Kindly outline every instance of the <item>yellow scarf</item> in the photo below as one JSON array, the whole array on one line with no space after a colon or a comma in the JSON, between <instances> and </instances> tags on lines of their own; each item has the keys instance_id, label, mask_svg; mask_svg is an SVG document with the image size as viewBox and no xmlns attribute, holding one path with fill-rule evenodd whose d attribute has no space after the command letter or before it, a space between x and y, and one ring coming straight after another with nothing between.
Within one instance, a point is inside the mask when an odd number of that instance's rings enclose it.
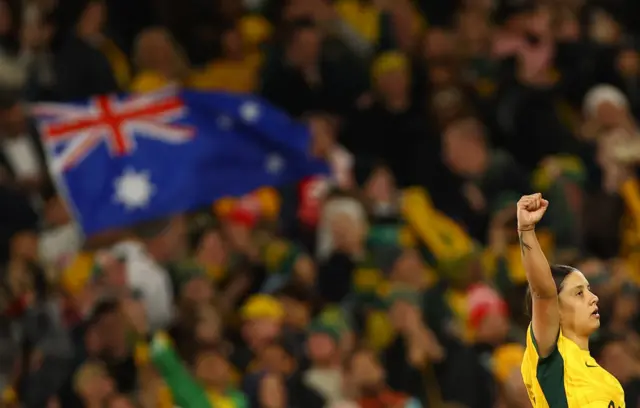
<instances>
[{"instance_id":1,"label":"yellow scarf","mask_svg":"<svg viewBox=\"0 0 640 408\"><path fill-rule=\"evenodd\" d=\"M418 236L438 261L456 259L472 252L474 245L473 241L463 228L443 213L435 209L426 191L421 188L409 188L403 194L401 208L406 221L411 225Z\"/></svg>"}]
</instances>

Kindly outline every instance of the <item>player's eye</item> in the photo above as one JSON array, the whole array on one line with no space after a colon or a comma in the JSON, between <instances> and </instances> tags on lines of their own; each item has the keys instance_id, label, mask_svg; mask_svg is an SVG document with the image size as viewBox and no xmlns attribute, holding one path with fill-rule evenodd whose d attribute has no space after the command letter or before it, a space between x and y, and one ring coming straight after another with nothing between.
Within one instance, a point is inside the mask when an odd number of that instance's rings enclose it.
<instances>
[{"instance_id":1,"label":"player's eye","mask_svg":"<svg viewBox=\"0 0 640 408\"><path fill-rule=\"evenodd\" d=\"M576 294L579 296L583 296L583 291L580 291Z\"/></svg>"}]
</instances>

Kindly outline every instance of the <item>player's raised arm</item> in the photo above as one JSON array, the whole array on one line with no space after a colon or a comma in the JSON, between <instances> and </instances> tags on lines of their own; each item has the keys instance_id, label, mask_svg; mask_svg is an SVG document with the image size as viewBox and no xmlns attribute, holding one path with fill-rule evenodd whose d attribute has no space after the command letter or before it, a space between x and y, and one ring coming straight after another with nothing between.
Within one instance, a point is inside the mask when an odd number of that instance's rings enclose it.
<instances>
[{"instance_id":1,"label":"player's raised arm","mask_svg":"<svg viewBox=\"0 0 640 408\"><path fill-rule=\"evenodd\" d=\"M549 264L541 248L535 233L535 225L540 221L548 206L548 201L542 198L541 193L521 197L517 204L517 218L522 260L531 292L532 302L532 327L538 350L541 357L546 357L553 351L559 331L559 316L558 293L554 282Z\"/></svg>"}]
</instances>

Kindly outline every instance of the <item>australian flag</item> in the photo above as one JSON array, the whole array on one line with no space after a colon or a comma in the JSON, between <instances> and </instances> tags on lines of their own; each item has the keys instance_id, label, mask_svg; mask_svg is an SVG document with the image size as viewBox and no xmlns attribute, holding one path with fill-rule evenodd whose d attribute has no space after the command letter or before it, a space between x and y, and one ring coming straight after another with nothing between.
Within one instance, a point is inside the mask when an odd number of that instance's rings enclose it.
<instances>
[{"instance_id":1,"label":"australian flag","mask_svg":"<svg viewBox=\"0 0 640 408\"><path fill-rule=\"evenodd\" d=\"M86 235L115 227L124 227L143 221L202 207L221 197L243 195L259 187L284 185L327 170L325 162L309 156L310 133L307 126L291 119L285 114L257 97L221 93L181 91L168 89L153 93L98 96L82 103L52 103L36 104L33 108L48 159L51 173Z\"/></svg>"}]
</instances>

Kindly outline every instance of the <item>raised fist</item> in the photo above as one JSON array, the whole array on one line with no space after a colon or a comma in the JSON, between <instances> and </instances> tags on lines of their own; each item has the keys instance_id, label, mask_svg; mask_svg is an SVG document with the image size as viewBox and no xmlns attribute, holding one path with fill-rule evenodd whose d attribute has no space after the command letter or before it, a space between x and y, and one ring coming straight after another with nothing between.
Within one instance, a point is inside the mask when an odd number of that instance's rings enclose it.
<instances>
[{"instance_id":1,"label":"raised fist","mask_svg":"<svg viewBox=\"0 0 640 408\"><path fill-rule=\"evenodd\" d=\"M532 228L535 224L539 222L546 211L549 203L547 200L543 199L540 193L522 196L517 204L517 213L518 229L525 229Z\"/></svg>"}]
</instances>

